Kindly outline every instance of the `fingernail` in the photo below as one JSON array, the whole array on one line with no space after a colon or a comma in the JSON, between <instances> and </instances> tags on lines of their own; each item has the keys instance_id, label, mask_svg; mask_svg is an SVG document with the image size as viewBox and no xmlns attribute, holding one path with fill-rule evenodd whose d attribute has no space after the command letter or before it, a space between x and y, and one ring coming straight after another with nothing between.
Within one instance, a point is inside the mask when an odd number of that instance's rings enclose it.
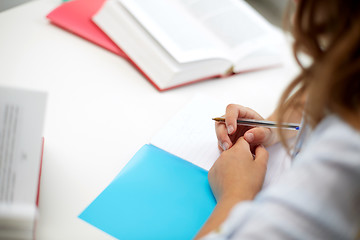
<instances>
[{"instance_id":1,"label":"fingernail","mask_svg":"<svg viewBox=\"0 0 360 240\"><path fill-rule=\"evenodd\" d=\"M254 134L252 133L246 133L245 136L244 136L247 142L252 142L254 139Z\"/></svg>"},{"instance_id":2,"label":"fingernail","mask_svg":"<svg viewBox=\"0 0 360 240\"><path fill-rule=\"evenodd\" d=\"M234 127L231 125L230 124L227 128L228 134L232 134L234 130Z\"/></svg>"},{"instance_id":3,"label":"fingernail","mask_svg":"<svg viewBox=\"0 0 360 240\"><path fill-rule=\"evenodd\" d=\"M223 142L225 143L221 143L223 144L221 145L224 151L228 149L229 148L229 144L227 142Z\"/></svg>"}]
</instances>

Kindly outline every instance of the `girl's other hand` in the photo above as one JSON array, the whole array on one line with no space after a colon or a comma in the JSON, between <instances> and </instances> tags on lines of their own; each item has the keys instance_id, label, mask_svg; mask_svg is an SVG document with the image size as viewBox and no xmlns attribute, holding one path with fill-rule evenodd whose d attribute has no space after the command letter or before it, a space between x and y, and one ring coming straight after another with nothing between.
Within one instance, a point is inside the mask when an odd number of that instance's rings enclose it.
<instances>
[{"instance_id":1,"label":"girl's other hand","mask_svg":"<svg viewBox=\"0 0 360 240\"><path fill-rule=\"evenodd\" d=\"M208 174L208 178L214 195L218 202L226 198L241 200L250 200L254 198L257 193L261 190L265 176L267 165L268 153L264 147L260 145L255 148L255 158L252 154L249 143L241 136L231 149L223 152L211 168Z\"/></svg>"}]
</instances>

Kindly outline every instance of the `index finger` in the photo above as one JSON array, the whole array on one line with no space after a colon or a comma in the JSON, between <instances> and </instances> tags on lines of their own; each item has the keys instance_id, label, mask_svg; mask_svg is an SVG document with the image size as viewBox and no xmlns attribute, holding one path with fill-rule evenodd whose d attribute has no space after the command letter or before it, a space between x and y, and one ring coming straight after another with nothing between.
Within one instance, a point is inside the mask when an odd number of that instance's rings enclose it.
<instances>
[{"instance_id":1,"label":"index finger","mask_svg":"<svg viewBox=\"0 0 360 240\"><path fill-rule=\"evenodd\" d=\"M229 149L232 145L232 142L228 134L228 132L225 124L223 123L215 122L215 130L218 141L218 144L221 150L225 150Z\"/></svg>"},{"instance_id":2,"label":"index finger","mask_svg":"<svg viewBox=\"0 0 360 240\"><path fill-rule=\"evenodd\" d=\"M225 118L225 123L227 130L228 134L233 134L237 129L237 119L240 118L259 119L263 119L260 114L259 114L255 111L252 109L245 107L241 105L233 104L229 104L226 108L226 112L224 116Z\"/></svg>"}]
</instances>

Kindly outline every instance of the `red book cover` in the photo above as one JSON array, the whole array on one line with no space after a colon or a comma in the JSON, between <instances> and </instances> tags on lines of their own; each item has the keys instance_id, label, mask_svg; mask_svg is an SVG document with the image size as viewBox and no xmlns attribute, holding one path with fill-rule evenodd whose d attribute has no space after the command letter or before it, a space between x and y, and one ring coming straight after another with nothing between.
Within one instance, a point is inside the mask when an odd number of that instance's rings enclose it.
<instances>
[{"instance_id":1,"label":"red book cover","mask_svg":"<svg viewBox=\"0 0 360 240\"><path fill-rule=\"evenodd\" d=\"M92 42L118 55L127 59L126 54L91 20L92 16L97 12L105 1L106 0L76 0L72 1L66 2L61 5L48 14L47 17L52 23L64 29L82 37L87 40Z\"/></svg>"}]
</instances>

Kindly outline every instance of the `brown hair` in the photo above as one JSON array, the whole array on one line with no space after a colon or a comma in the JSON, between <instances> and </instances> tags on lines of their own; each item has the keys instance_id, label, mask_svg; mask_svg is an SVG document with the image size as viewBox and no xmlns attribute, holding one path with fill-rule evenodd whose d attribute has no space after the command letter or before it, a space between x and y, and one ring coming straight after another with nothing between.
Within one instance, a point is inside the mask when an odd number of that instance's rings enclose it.
<instances>
[{"instance_id":1,"label":"brown hair","mask_svg":"<svg viewBox=\"0 0 360 240\"><path fill-rule=\"evenodd\" d=\"M306 96L306 103L304 108L306 119L306 123L314 128L328 113L333 113L339 116L355 128L360 129L360 0L299 0L295 12L292 16L290 30L294 37L293 49L295 57L301 68L301 72L290 84L285 90L281 98L277 109L279 118L278 121L282 122L285 114L289 109L303 105L303 97ZM311 57L311 63L307 66L302 64L299 56L303 53Z\"/></svg>"}]
</instances>

